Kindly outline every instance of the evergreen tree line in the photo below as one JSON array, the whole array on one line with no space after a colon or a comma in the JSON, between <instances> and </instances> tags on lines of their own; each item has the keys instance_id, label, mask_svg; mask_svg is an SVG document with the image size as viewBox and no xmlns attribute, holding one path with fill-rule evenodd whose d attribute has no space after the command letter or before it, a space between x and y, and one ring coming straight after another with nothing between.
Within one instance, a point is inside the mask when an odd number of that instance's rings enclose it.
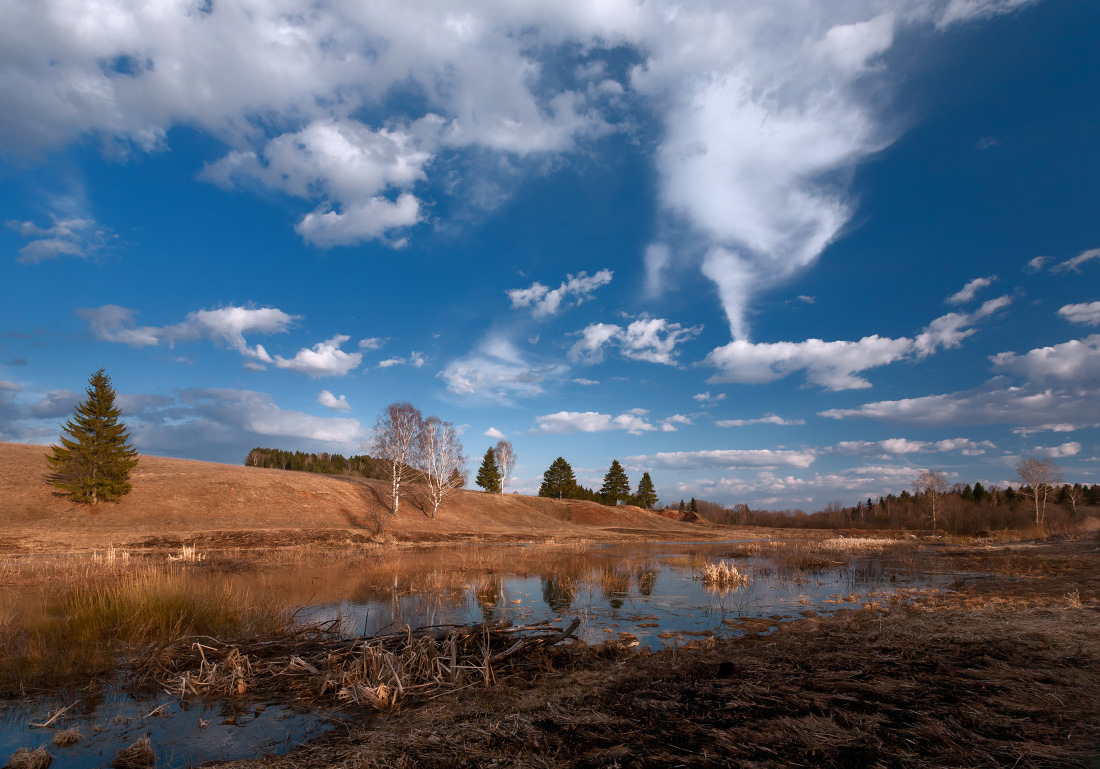
<instances>
[{"instance_id":1,"label":"evergreen tree line","mask_svg":"<svg viewBox=\"0 0 1100 769\"><path fill-rule=\"evenodd\" d=\"M376 479L383 478L382 470L377 461L369 455L355 455L346 458L341 454L313 453L258 447L250 451L244 461L245 466L267 468Z\"/></svg>"},{"instance_id":2,"label":"evergreen tree line","mask_svg":"<svg viewBox=\"0 0 1100 769\"><path fill-rule=\"evenodd\" d=\"M631 493L629 480L624 469L617 459L613 461L605 477L601 489L597 492L578 484L571 466L564 458L559 456L544 473L543 480L538 492L538 496L561 499L579 499L610 505L622 503L650 509L659 504L655 488L648 472L644 472L635 493Z\"/></svg>"},{"instance_id":3,"label":"evergreen tree line","mask_svg":"<svg viewBox=\"0 0 1100 769\"><path fill-rule=\"evenodd\" d=\"M936 528L954 535L967 536L990 530L1026 530L1036 526L1035 489L1031 486L986 488L980 483L956 484L938 495L934 490L908 491L863 500L852 506L844 506L837 502L828 503L823 510L810 513L797 509L781 511L752 510L745 503L730 507L702 500L698 501L699 514L716 523L752 526L799 528L909 529L920 530L931 528L935 506ZM1056 531L1078 520L1100 514L1100 485L1066 484L1050 486L1045 511L1045 524Z\"/></svg>"}]
</instances>

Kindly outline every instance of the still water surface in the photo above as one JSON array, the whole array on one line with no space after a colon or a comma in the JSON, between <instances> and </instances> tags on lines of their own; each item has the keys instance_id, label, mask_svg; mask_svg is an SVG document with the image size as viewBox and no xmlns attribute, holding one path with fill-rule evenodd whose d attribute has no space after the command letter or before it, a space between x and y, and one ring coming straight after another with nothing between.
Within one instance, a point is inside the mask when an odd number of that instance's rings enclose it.
<instances>
[{"instance_id":1,"label":"still water surface","mask_svg":"<svg viewBox=\"0 0 1100 769\"><path fill-rule=\"evenodd\" d=\"M546 546L483 546L400 554L393 563L364 561L362 557L343 560L329 558L267 567L260 563L238 573L196 568L193 577L197 591L216 583L269 596L297 609L299 622L338 620L347 635L374 634L401 626L464 624L488 620L527 624L544 620L581 618L580 638L591 644L615 641L653 650L694 644L707 637L735 637L746 630L745 620L789 621L812 612L823 614L883 599L899 591L943 589L954 577L935 573L928 563L889 548L882 553L830 560L801 569L740 542L594 546L547 550ZM169 695L134 701L111 684L61 696L6 703L0 722L0 760L20 748L47 745L58 767L100 767L109 765L118 751L143 736L150 736L160 767L178 767L283 752L333 727L333 714L297 712L277 704L259 705L229 701L181 702ZM73 705L56 724L79 728L85 739L63 749L49 744L55 731L29 726L46 721L59 708ZM737 585L715 586L700 579L705 564L721 561L734 565L747 581Z\"/></svg>"}]
</instances>

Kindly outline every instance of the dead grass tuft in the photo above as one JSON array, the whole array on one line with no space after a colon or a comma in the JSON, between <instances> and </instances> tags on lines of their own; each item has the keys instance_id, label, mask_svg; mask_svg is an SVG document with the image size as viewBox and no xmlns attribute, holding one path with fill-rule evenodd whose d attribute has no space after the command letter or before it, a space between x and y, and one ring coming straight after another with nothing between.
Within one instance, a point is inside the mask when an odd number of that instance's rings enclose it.
<instances>
[{"instance_id":1,"label":"dead grass tuft","mask_svg":"<svg viewBox=\"0 0 1100 769\"><path fill-rule=\"evenodd\" d=\"M52 763L54 758L45 747L40 747L34 750L25 748L17 750L9 759L4 769L47 769Z\"/></svg>"},{"instance_id":2,"label":"dead grass tuft","mask_svg":"<svg viewBox=\"0 0 1100 769\"><path fill-rule=\"evenodd\" d=\"M74 727L69 729L59 730L53 737L52 742L55 746L62 747L68 747L77 744L83 740L83 735L78 727Z\"/></svg>"},{"instance_id":3,"label":"dead grass tuft","mask_svg":"<svg viewBox=\"0 0 1100 769\"><path fill-rule=\"evenodd\" d=\"M153 766L157 760L149 737L142 737L129 746L120 751L111 763L113 769L146 769Z\"/></svg>"}]
</instances>

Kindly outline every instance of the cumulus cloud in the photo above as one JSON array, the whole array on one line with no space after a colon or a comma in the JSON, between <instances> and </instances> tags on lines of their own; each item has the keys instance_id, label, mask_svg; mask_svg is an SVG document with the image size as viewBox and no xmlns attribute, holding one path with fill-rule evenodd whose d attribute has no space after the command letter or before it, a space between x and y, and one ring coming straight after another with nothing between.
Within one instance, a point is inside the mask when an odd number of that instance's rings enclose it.
<instances>
[{"instance_id":1,"label":"cumulus cloud","mask_svg":"<svg viewBox=\"0 0 1100 769\"><path fill-rule=\"evenodd\" d=\"M306 199L313 199L320 192L327 201L299 221L296 230L306 239L323 247L348 244L383 236L391 230L412 226L419 219L419 203L411 193L404 192L391 201L382 194L388 189L407 189L414 183L425 178L424 167L432 155L417 147L414 138L405 130L371 129L355 120L324 118L313 122L296 132L283 134L272 139L259 151L231 151L226 157L206 167L200 177L227 187L251 181Z\"/></svg>"},{"instance_id":2,"label":"cumulus cloud","mask_svg":"<svg viewBox=\"0 0 1100 769\"><path fill-rule=\"evenodd\" d=\"M684 415L676 414L661 420L660 426L662 431L667 432L674 432L678 430L677 425L691 426L692 422L691 418Z\"/></svg>"},{"instance_id":3,"label":"cumulus cloud","mask_svg":"<svg viewBox=\"0 0 1100 769\"><path fill-rule=\"evenodd\" d=\"M577 432L590 433L617 430L624 430L631 434L637 435L659 429L644 419L647 412L643 409L635 409L615 416L594 412L573 412L563 411L552 414L536 417L537 432L556 434L571 434Z\"/></svg>"},{"instance_id":4,"label":"cumulus cloud","mask_svg":"<svg viewBox=\"0 0 1100 769\"><path fill-rule=\"evenodd\" d=\"M716 468L744 468L789 466L805 468L814 463L817 454L809 450L798 451L761 449L763 450L709 450L682 452L663 452L655 454L626 457L625 461L636 467L654 467L685 470Z\"/></svg>"},{"instance_id":5,"label":"cumulus cloud","mask_svg":"<svg viewBox=\"0 0 1100 769\"><path fill-rule=\"evenodd\" d=\"M1047 447L1034 447L1033 453L1053 458L1063 458L1077 455L1081 450L1082 446L1079 442L1073 441L1061 444L1057 446Z\"/></svg>"},{"instance_id":6,"label":"cumulus cloud","mask_svg":"<svg viewBox=\"0 0 1100 769\"><path fill-rule=\"evenodd\" d=\"M769 424L785 426L798 425L806 424L804 420L796 419L786 419L774 414L768 414L763 417L750 419L740 419L718 420L714 423L719 427L727 428L747 426L759 424Z\"/></svg>"},{"instance_id":7,"label":"cumulus cloud","mask_svg":"<svg viewBox=\"0 0 1100 769\"><path fill-rule=\"evenodd\" d=\"M345 395L336 396L328 390L322 390L317 397L317 402L326 407L335 410L346 412L350 412L351 406L347 401Z\"/></svg>"},{"instance_id":8,"label":"cumulus cloud","mask_svg":"<svg viewBox=\"0 0 1100 769\"><path fill-rule=\"evenodd\" d=\"M781 0L767 5L563 2L494 4L323 3L304 13L290 0L255 5L241 2L154 4L44 0L19 6L0 33L0 104L0 146L16 155L53 149L89 136L116 154L164 149L175 125L192 126L228 144L227 156L209 167L205 177L226 185L260 185L305 198L316 207L296 224L303 238L324 247L381 237L399 245L405 238L392 236L425 219L413 186L424 181L469 191L450 177L460 167L474 177L493 163L449 162L465 150L504 160L566 152L635 118L622 104L637 104L664 126L655 148L660 210L717 249L704 265L720 292L735 338L744 338L744 303L763 287L803 269L837 236L854 211L847 180L858 163L893 140L895 132L858 88L873 77L880 88L900 79L879 76L900 31L929 24L941 28L1014 10L1023 0L903 0L888 7L873 1L810 4ZM638 61L627 74L614 76L600 63L619 50ZM654 252L646 263L659 273L663 258ZM749 281L737 290L737 274Z\"/></svg>"},{"instance_id":9,"label":"cumulus cloud","mask_svg":"<svg viewBox=\"0 0 1100 769\"><path fill-rule=\"evenodd\" d=\"M98 254L118 239L110 228L101 226L92 218L76 216L62 217L55 214L51 216L51 224L47 227L41 227L29 221L7 221L6 225L30 241L20 249L16 262L34 264L65 256L85 258Z\"/></svg>"},{"instance_id":10,"label":"cumulus cloud","mask_svg":"<svg viewBox=\"0 0 1100 769\"><path fill-rule=\"evenodd\" d=\"M1008 351L990 357L994 367L1021 375L1033 381L1043 381L1054 380L1068 382L1094 383L1100 380L1100 335L1095 334L1081 340L1073 340L1060 344L1031 350L1022 356Z\"/></svg>"},{"instance_id":11,"label":"cumulus cloud","mask_svg":"<svg viewBox=\"0 0 1100 769\"><path fill-rule=\"evenodd\" d=\"M546 379L560 379L568 369L560 364L552 363L542 365L530 363L512 342L503 337L494 335L487 338L473 351L468 355L450 362L438 375L447 383L447 390L453 394L510 403L516 398L534 397L543 393Z\"/></svg>"},{"instance_id":12,"label":"cumulus cloud","mask_svg":"<svg viewBox=\"0 0 1100 769\"><path fill-rule=\"evenodd\" d=\"M536 281L526 289L514 289L506 291L513 308L531 307L533 317L541 318L557 314L564 307L579 304L589 298L595 290L612 282L613 271L603 269L590 276L583 271L575 275L568 275L558 288L552 289Z\"/></svg>"},{"instance_id":13,"label":"cumulus cloud","mask_svg":"<svg viewBox=\"0 0 1100 769\"><path fill-rule=\"evenodd\" d=\"M1063 423L1049 424L1016 427L1012 429L1012 433L1026 436L1042 432L1072 432L1081 429L1100 426L1100 424L1094 423L1079 424Z\"/></svg>"},{"instance_id":14,"label":"cumulus cloud","mask_svg":"<svg viewBox=\"0 0 1100 769\"><path fill-rule=\"evenodd\" d=\"M605 348L613 344L624 358L676 366L676 346L697 336L702 330L703 326L687 327L662 319L644 318L633 322L624 328L614 324L599 323L590 325L581 331L581 339L570 348L569 357L573 362L597 363L603 360Z\"/></svg>"},{"instance_id":15,"label":"cumulus cloud","mask_svg":"<svg viewBox=\"0 0 1100 769\"><path fill-rule=\"evenodd\" d=\"M1066 305L1060 308L1057 314L1070 322L1088 325L1100 325L1100 301L1095 302Z\"/></svg>"},{"instance_id":16,"label":"cumulus cloud","mask_svg":"<svg viewBox=\"0 0 1100 769\"><path fill-rule=\"evenodd\" d=\"M276 355L274 361L276 366L302 373L314 378L329 376L343 376L358 367L362 359L362 352L348 353L339 348L351 338L346 335L337 335L332 338L319 343L308 349L301 349L291 360Z\"/></svg>"},{"instance_id":17,"label":"cumulus cloud","mask_svg":"<svg viewBox=\"0 0 1100 769\"><path fill-rule=\"evenodd\" d=\"M503 439L505 436L503 432L494 427L489 427L483 434L484 436L496 439Z\"/></svg>"},{"instance_id":18,"label":"cumulus cloud","mask_svg":"<svg viewBox=\"0 0 1100 769\"><path fill-rule=\"evenodd\" d=\"M946 303L951 304L962 304L971 301L979 290L988 286L998 279L996 275L985 277L978 277L966 283L963 288L946 299Z\"/></svg>"},{"instance_id":19,"label":"cumulus cloud","mask_svg":"<svg viewBox=\"0 0 1100 769\"><path fill-rule=\"evenodd\" d=\"M942 348L959 347L962 340L977 332L972 325L1012 303L1011 297L1003 296L986 301L974 313L950 313L934 320L914 338L903 337L895 339L873 335L854 341L826 341L815 339L796 342L753 343L746 340L735 340L712 351L704 362L720 370L707 381L714 383L767 383L802 370L809 382L833 390L870 388L871 382L858 375L867 370L914 357L925 357Z\"/></svg>"},{"instance_id":20,"label":"cumulus cloud","mask_svg":"<svg viewBox=\"0 0 1100 769\"><path fill-rule=\"evenodd\" d=\"M370 351L378 349L384 344L385 340L377 337L361 339L358 344L359 351Z\"/></svg>"}]
</instances>

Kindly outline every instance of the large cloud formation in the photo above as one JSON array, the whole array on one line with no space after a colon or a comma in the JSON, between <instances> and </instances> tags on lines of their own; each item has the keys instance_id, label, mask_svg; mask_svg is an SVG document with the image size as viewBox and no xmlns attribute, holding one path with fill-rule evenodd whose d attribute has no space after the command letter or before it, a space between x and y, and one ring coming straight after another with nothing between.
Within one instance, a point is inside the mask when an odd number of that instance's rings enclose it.
<instances>
[{"instance_id":1,"label":"large cloud formation","mask_svg":"<svg viewBox=\"0 0 1100 769\"><path fill-rule=\"evenodd\" d=\"M509 160L572 151L609 131L636 129L639 114L656 116L660 133L653 153L662 215L690 231L701 248L684 255L679 244L654 242L647 251L648 284L659 286L659 272L702 252L702 270L716 285L735 339L746 338L745 308L755 292L804 268L836 237L853 213L846 182L856 164L895 138L859 91L862 84L883 74L883 56L908 29L943 27L1014 10L1027 0L856 0L844 3L675 2L671 0L564 0L552 3L322 0L318 3L176 0L137 4L120 0L12 0L0 32L0 151L22 155L51 151L90 136L114 156L166 149L173 125L195 126L231 148L207 166L202 178L227 186L262 186L305 199L314 207L295 223L300 236L322 248L377 239L399 247L425 217L423 183L448 185L458 164L438 161L468 153L492 153ZM30 261L75 248L69 240L23 255Z\"/></svg>"}]
</instances>

